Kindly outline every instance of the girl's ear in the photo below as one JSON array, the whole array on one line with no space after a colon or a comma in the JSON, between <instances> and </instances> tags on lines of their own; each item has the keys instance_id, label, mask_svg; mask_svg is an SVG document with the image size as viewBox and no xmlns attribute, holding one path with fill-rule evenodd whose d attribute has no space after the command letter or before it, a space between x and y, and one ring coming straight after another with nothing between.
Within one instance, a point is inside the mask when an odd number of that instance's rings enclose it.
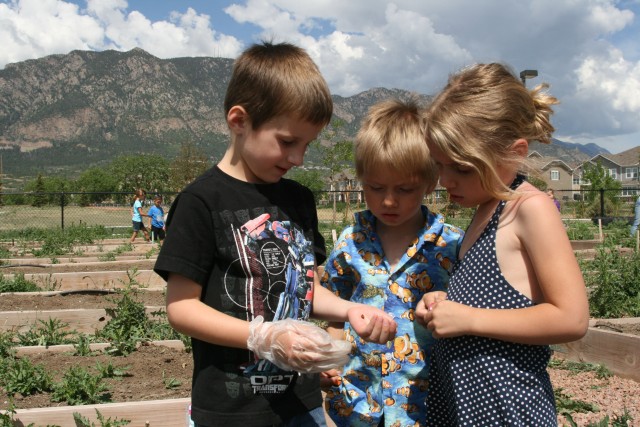
<instances>
[{"instance_id":1,"label":"girl's ear","mask_svg":"<svg viewBox=\"0 0 640 427\"><path fill-rule=\"evenodd\" d=\"M248 114L244 108L237 105L232 106L227 114L227 123L230 130L234 133L241 133L250 127L250 123Z\"/></svg>"},{"instance_id":2,"label":"girl's ear","mask_svg":"<svg viewBox=\"0 0 640 427\"><path fill-rule=\"evenodd\" d=\"M512 144L511 149L514 153L520 157L526 157L528 154L528 141L522 138L517 140Z\"/></svg>"}]
</instances>

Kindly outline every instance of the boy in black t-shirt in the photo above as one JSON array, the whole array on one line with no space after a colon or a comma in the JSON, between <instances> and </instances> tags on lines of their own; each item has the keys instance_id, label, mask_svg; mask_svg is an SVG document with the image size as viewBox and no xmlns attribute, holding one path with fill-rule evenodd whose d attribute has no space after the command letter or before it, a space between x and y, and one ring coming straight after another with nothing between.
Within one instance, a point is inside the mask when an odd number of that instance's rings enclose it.
<instances>
[{"instance_id":1,"label":"boy in black t-shirt","mask_svg":"<svg viewBox=\"0 0 640 427\"><path fill-rule=\"evenodd\" d=\"M382 310L340 299L319 285L316 265L325 261L324 240L318 231L318 222L313 195L306 187L282 177L291 167L301 165L307 147L330 120L332 113L332 101L327 85L316 66L304 50L288 43L251 45L235 62L224 105L232 141L221 161L183 190L172 205L167 226L168 232L154 269L167 281L167 313L170 325L193 338L194 372L192 387L192 418L198 426L325 426L324 414L317 372L344 363L351 346L346 341L333 341L326 331L306 321L310 316L330 321L349 321L363 339L384 343L395 335L395 321Z\"/></svg>"}]
</instances>

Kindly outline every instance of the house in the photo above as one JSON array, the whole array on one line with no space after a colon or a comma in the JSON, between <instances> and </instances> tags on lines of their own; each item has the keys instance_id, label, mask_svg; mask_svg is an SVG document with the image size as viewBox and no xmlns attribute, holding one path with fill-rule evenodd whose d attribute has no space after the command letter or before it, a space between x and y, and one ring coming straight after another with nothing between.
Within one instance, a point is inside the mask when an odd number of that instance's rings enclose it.
<instances>
[{"instance_id":1,"label":"house","mask_svg":"<svg viewBox=\"0 0 640 427\"><path fill-rule=\"evenodd\" d=\"M589 163L594 165L599 163L608 173L608 175L621 182L622 188L621 196L630 198L640 194L640 182L639 178L640 166L640 146L629 149L617 154L598 154L584 163L574 170L574 181L582 184L586 184L581 180L582 174L582 170L585 164Z\"/></svg>"},{"instance_id":2,"label":"house","mask_svg":"<svg viewBox=\"0 0 640 427\"><path fill-rule=\"evenodd\" d=\"M567 200L573 199L574 192L580 189L574 182L574 170L577 164L569 164L562 160L552 157L543 156L536 151L532 151L528 156L528 161L530 170L529 174L544 181L547 185L547 189L553 189L558 199Z\"/></svg>"}]
</instances>

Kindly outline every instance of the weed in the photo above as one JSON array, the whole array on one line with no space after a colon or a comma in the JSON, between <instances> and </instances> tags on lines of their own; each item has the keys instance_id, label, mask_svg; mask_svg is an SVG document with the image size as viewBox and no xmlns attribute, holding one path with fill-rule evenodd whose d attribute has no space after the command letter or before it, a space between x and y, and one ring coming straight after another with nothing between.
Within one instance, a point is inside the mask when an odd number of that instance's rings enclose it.
<instances>
[{"instance_id":1,"label":"weed","mask_svg":"<svg viewBox=\"0 0 640 427\"><path fill-rule=\"evenodd\" d=\"M116 254L113 252L107 252L106 254L98 256L98 260L104 262L111 261L115 261L116 259Z\"/></svg>"},{"instance_id":2,"label":"weed","mask_svg":"<svg viewBox=\"0 0 640 427\"><path fill-rule=\"evenodd\" d=\"M163 369L162 374L163 382L166 389L173 389L178 387L182 384L180 381L175 378L168 378L165 376L165 372Z\"/></svg>"},{"instance_id":3,"label":"weed","mask_svg":"<svg viewBox=\"0 0 640 427\"><path fill-rule=\"evenodd\" d=\"M593 317L606 318L635 317L640 316L640 252L636 251L628 255L621 255L615 247L608 245L598 247L594 261L588 264L595 268L593 274L585 275L585 281L588 288L593 289L589 296L590 313Z\"/></svg>"},{"instance_id":4,"label":"weed","mask_svg":"<svg viewBox=\"0 0 640 427\"><path fill-rule=\"evenodd\" d=\"M18 333L17 339L21 345L28 346L47 346L65 344L71 344L77 341L77 332L67 330L69 324L55 318L50 318L46 321L38 319L38 326L30 329L24 334Z\"/></svg>"},{"instance_id":5,"label":"weed","mask_svg":"<svg viewBox=\"0 0 640 427\"><path fill-rule=\"evenodd\" d=\"M557 359L555 358L550 360L549 365L548 363L549 368L568 371L573 374L577 374L583 372L594 372L597 377L601 379L610 378L613 374L603 365L597 365L581 362L576 362L563 359Z\"/></svg>"},{"instance_id":6,"label":"weed","mask_svg":"<svg viewBox=\"0 0 640 427\"><path fill-rule=\"evenodd\" d=\"M131 376L127 372L129 368L128 366L122 367L115 367L110 361L105 365L99 362L97 362L95 367L98 372L102 378L121 378L127 376Z\"/></svg>"},{"instance_id":7,"label":"weed","mask_svg":"<svg viewBox=\"0 0 640 427\"><path fill-rule=\"evenodd\" d=\"M34 282L25 279L24 273L16 273L12 279L5 278L3 274L0 273L0 293L9 292L33 292L42 290Z\"/></svg>"},{"instance_id":8,"label":"weed","mask_svg":"<svg viewBox=\"0 0 640 427\"><path fill-rule=\"evenodd\" d=\"M0 383L5 390L10 394L19 393L23 395L30 395L42 392L49 392L52 388L52 378L45 370L44 365L39 364L35 365L27 358L12 358L4 360L0 367L1 378Z\"/></svg>"},{"instance_id":9,"label":"weed","mask_svg":"<svg viewBox=\"0 0 640 427\"><path fill-rule=\"evenodd\" d=\"M92 339L90 335L84 334L78 334L76 342L73 345L75 350L74 355L81 356L88 356L92 354L92 350L91 350L90 346Z\"/></svg>"},{"instance_id":10,"label":"weed","mask_svg":"<svg viewBox=\"0 0 640 427\"><path fill-rule=\"evenodd\" d=\"M92 375L84 368L77 366L72 366L64 375L62 379L59 383L54 384L51 400L55 402L65 402L71 405L78 405L102 403L109 402L111 397L108 391L108 387L102 382L103 378L100 374L96 375Z\"/></svg>"},{"instance_id":11,"label":"weed","mask_svg":"<svg viewBox=\"0 0 640 427\"><path fill-rule=\"evenodd\" d=\"M124 426L130 424L131 420L118 420L117 418L113 420L109 418L105 420L104 416L95 408L97 418L100 424L97 425L81 415L80 413L74 412L73 417L77 427L117 427Z\"/></svg>"},{"instance_id":12,"label":"weed","mask_svg":"<svg viewBox=\"0 0 640 427\"><path fill-rule=\"evenodd\" d=\"M53 257L52 259L51 257L51 264L59 264L60 262L58 258Z\"/></svg>"},{"instance_id":13,"label":"weed","mask_svg":"<svg viewBox=\"0 0 640 427\"><path fill-rule=\"evenodd\" d=\"M599 412L599 409L596 405L579 400L573 400L570 395L566 395L561 387L554 390L554 393L556 404L558 414L562 415L566 417L571 417L571 414L576 412L580 413L593 412Z\"/></svg>"},{"instance_id":14,"label":"weed","mask_svg":"<svg viewBox=\"0 0 640 427\"><path fill-rule=\"evenodd\" d=\"M0 360L14 356L14 349L13 351L15 333L11 331L0 331Z\"/></svg>"}]
</instances>

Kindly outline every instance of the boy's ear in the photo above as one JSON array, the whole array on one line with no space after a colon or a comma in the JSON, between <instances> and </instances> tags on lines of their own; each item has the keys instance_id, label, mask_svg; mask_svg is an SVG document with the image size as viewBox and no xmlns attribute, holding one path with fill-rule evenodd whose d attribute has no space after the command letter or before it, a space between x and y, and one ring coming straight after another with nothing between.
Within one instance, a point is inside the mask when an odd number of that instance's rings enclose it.
<instances>
[{"instance_id":1,"label":"boy's ear","mask_svg":"<svg viewBox=\"0 0 640 427\"><path fill-rule=\"evenodd\" d=\"M515 154L521 157L526 157L528 154L528 141L522 138L517 140L512 144L511 149Z\"/></svg>"},{"instance_id":2,"label":"boy's ear","mask_svg":"<svg viewBox=\"0 0 640 427\"><path fill-rule=\"evenodd\" d=\"M237 105L232 106L227 114L227 120L228 126L232 132L241 132L245 130L250 126L250 123L248 114L244 108Z\"/></svg>"}]
</instances>

